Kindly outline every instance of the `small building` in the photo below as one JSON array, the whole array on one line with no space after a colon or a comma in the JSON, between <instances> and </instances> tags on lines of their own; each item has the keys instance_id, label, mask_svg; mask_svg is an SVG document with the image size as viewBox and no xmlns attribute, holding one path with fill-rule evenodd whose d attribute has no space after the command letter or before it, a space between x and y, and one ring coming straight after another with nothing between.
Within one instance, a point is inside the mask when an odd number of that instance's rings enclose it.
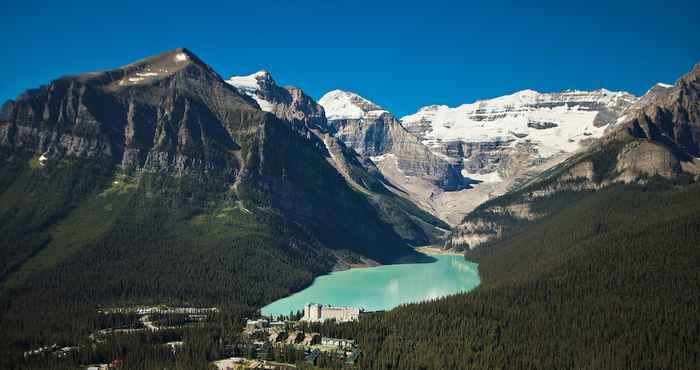
<instances>
[{"instance_id":1,"label":"small building","mask_svg":"<svg viewBox=\"0 0 700 370\"><path fill-rule=\"evenodd\" d=\"M343 339L331 338L323 337L321 340L321 344L325 346L330 346L335 347L341 349L348 349L353 348L355 344L354 340L347 339Z\"/></svg>"},{"instance_id":2,"label":"small building","mask_svg":"<svg viewBox=\"0 0 700 370\"><path fill-rule=\"evenodd\" d=\"M269 327L269 323L267 320L263 319L258 319L260 320L247 320L246 323L245 328L245 332L249 334L263 329Z\"/></svg>"},{"instance_id":3,"label":"small building","mask_svg":"<svg viewBox=\"0 0 700 370\"><path fill-rule=\"evenodd\" d=\"M284 321L272 321L274 322L270 322L269 325L272 328L279 328L284 329L286 326L286 322Z\"/></svg>"},{"instance_id":4,"label":"small building","mask_svg":"<svg viewBox=\"0 0 700 370\"><path fill-rule=\"evenodd\" d=\"M96 365L91 365L87 367L87 370L107 370L109 369L109 365L107 364L94 364Z\"/></svg>"},{"instance_id":5,"label":"small building","mask_svg":"<svg viewBox=\"0 0 700 370\"><path fill-rule=\"evenodd\" d=\"M182 341L172 341L164 344L165 346L169 347L172 352L174 353L181 348L184 344L184 342Z\"/></svg>"}]
</instances>

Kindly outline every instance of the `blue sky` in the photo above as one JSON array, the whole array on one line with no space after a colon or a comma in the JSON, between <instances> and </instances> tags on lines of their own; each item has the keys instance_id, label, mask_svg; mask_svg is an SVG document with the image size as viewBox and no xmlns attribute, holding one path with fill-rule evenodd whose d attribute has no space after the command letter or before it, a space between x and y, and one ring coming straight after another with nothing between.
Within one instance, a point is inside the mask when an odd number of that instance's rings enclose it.
<instances>
[{"instance_id":1,"label":"blue sky","mask_svg":"<svg viewBox=\"0 0 700 370\"><path fill-rule=\"evenodd\" d=\"M641 94L656 82L672 82L700 60L700 1L563 1L504 1L454 2L438 0L416 2L350 1L223 1L218 3L202 1L109 1L43 1L25 0L0 3L0 33L3 37L0 77L0 99L13 98L27 88L36 87L62 75L110 68L180 46L189 48L224 77L268 69L279 83L299 86L316 99L333 88L354 91L401 115L412 113L420 107L431 104L455 105L529 88L541 91L606 88Z\"/></svg>"}]
</instances>

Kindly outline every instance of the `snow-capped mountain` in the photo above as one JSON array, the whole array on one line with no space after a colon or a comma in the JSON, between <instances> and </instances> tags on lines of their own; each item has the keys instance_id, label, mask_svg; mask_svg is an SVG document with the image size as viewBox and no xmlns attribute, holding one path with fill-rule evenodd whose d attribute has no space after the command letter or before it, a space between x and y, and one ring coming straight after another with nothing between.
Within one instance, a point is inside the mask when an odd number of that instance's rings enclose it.
<instances>
[{"instance_id":1,"label":"snow-capped mountain","mask_svg":"<svg viewBox=\"0 0 700 370\"><path fill-rule=\"evenodd\" d=\"M282 119L293 122L301 122L312 127L316 127L324 131L327 129L325 115L322 107L300 89L292 86L278 86L272 77L267 71L262 70L250 75L242 76L232 76L226 82L235 87L239 91L250 97L257 102L258 106L263 110L274 114Z\"/></svg>"},{"instance_id":2,"label":"snow-capped mountain","mask_svg":"<svg viewBox=\"0 0 700 370\"><path fill-rule=\"evenodd\" d=\"M327 120L324 108L300 89L292 86L278 86L270 74L263 70L250 75L230 77L226 82L256 102L260 108L291 124L295 131L308 140L323 153L327 160L346 181L349 187L369 196L369 201L376 205L380 215L402 226L396 230L405 239L421 243L431 243L444 233L446 225L432 214L418 208L412 202L406 202L406 192L392 193L393 187L385 187L386 180L365 152L356 151L344 142ZM399 153L406 152L397 148L415 145L422 148L423 154L427 157L416 163L407 162L404 155L399 155L399 163L408 172L412 171L436 173L434 181L442 181L446 176L439 172L441 164L450 167L447 163L437 158L414 137L403 129L398 122L387 112L383 112L389 115L380 117L395 129L400 129L410 143L399 144L402 140L382 140ZM345 106L351 109L368 109L377 111L372 103L356 96ZM461 182L461 174L453 169L450 175ZM395 138L398 134L382 134L381 137ZM435 158L440 164L432 163L429 158ZM331 113L331 117L339 116Z\"/></svg>"},{"instance_id":3,"label":"snow-capped mountain","mask_svg":"<svg viewBox=\"0 0 700 370\"><path fill-rule=\"evenodd\" d=\"M299 121L330 135L321 140L337 140L372 162L368 168L375 166L386 180L419 205L451 224L457 224L465 214L481 203L500 194L568 157L601 136L621 119L624 112L640 99L628 93L605 90L585 91L569 90L557 93L541 93L531 90L525 90L509 95L462 105L454 108L441 105L428 106L399 120L390 112L370 100L351 92L336 90L326 93L317 103L295 87L280 87L265 70L250 75L230 77L227 82L254 100L260 108L288 121Z\"/></svg>"},{"instance_id":4,"label":"snow-capped mountain","mask_svg":"<svg viewBox=\"0 0 700 370\"><path fill-rule=\"evenodd\" d=\"M394 115L373 102L354 93L338 90L334 90L324 95L319 101L327 115L329 128L334 136L363 156L371 158L372 162L378 167L384 177L396 187L400 188L415 201L439 216L440 210L429 198L446 191L458 191L468 186L468 182L460 174L461 164L453 165L441 156L434 153L401 125Z\"/></svg>"},{"instance_id":5,"label":"snow-capped mountain","mask_svg":"<svg viewBox=\"0 0 700 370\"><path fill-rule=\"evenodd\" d=\"M263 111L271 111L272 107L272 103L264 98L266 97L261 92L268 89L273 81L271 76L265 69L249 75L243 76L231 76L226 82L235 87L241 92L244 93L254 99Z\"/></svg>"},{"instance_id":6,"label":"snow-capped mountain","mask_svg":"<svg viewBox=\"0 0 700 370\"><path fill-rule=\"evenodd\" d=\"M557 93L542 93L532 90L525 90L509 95L462 105L454 108L438 105L424 107L414 114L403 117L401 121L405 128L415 134L436 153L464 163L463 175L479 180L496 181L522 174L522 170L554 157L561 158L587 145L594 139L601 137L610 125L614 125L620 115L638 99L629 93L601 89L593 91L581 91L569 90Z\"/></svg>"},{"instance_id":7,"label":"snow-capped mountain","mask_svg":"<svg viewBox=\"0 0 700 370\"><path fill-rule=\"evenodd\" d=\"M325 94L319 101L326 111L327 120L352 119L361 119L368 116L378 116L388 112L376 104L354 93L335 89Z\"/></svg>"},{"instance_id":8,"label":"snow-capped mountain","mask_svg":"<svg viewBox=\"0 0 700 370\"><path fill-rule=\"evenodd\" d=\"M672 179L682 177L696 182L700 180L700 62L691 71L683 76L673 85L657 83L620 115L604 136L593 145L586 147L553 168L511 192L510 196L487 201L476 210L468 214L461 223L454 228L446 244L447 248L465 249L472 248L506 233L513 224L513 220L536 220L549 214L547 207L532 208L533 203L544 196L551 197L562 191L574 192L593 189L599 189L618 183L634 183L645 182L654 177ZM608 95L601 99L605 108L614 105L617 97L622 97L627 105L627 95L619 94L615 97Z\"/></svg>"}]
</instances>

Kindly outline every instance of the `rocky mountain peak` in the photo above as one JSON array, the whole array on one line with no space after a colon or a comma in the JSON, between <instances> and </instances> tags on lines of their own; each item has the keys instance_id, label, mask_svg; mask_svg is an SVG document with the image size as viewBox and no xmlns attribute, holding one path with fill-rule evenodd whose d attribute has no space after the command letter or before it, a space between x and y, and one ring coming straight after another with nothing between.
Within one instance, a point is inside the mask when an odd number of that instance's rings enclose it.
<instances>
[{"instance_id":1,"label":"rocky mountain peak","mask_svg":"<svg viewBox=\"0 0 700 370\"><path fill-rule=\"evenodd\" d=\"M279 118L289 121L302 123L326 131L326 119L324 111L322 107L300 89L292 86L278 86L271 74L264 69L249 75L239 76L232 76L225 82L234 87L240 92L254 99L262 110L275 114Z\"/></svg>"},{"instance_id":2,"label":"rocky mountain peak","mask_svg":"<svg viewBox=\"0 0 700 370\"><path fill-rule=\"evenodd\" d=\"M656 84L633 106L619 119L618 128L606 139L609 141L626 140L630 137L638 139L645 139L660 145L664 152L670 151L673 158L689 164L700 155L700 64L696 64L692 70L680 78L674 85ZM685 172L700 172L696 168L691 169L686 165ZM674 167L672 171L665 172L674 174L679 173ZM636 179L636 174L629 178ZM653 173L647 170L646 174Z\"/></svg>"},{"instance_id":3,"label":"rocky mountain peak","mask_svg":"<svg viewBox=\"0 0 700 370\"><path fill-rule=\"evenodd\" d=\"M110 70L85 73L77 76L67 76L61 78L67 80L74 80L94 86L111 90L116 90L153 83L177 75L185 74L191 77L212 81L222 81L221 77L210 67L189 50L185 48L177 48Z\"/></svg>"},{"instance_id":4,"label":"rocky mountain peak","mask_svg":"<svg viewBox=\"0 0 700 370\"><path fill-rule=\"evenodd\" d=\"M325 94L318 102L325 108L329 128L333 135L377 167L385 179L392 184L392 188L396 189L430 212L445 220L450 218L438 211L438 203L442 204L440 194L463 189L469 185L460 174L461 163L453 164L432 152L413 135L405 129L392 113L385 110L379 105L355 93L341 90L334 90Z\"/></svg>"},{"instance_id":5,"label":"rocky mountain peak","mask_svg":"<svg viewBox=\"0 0 700 370\"><path fill-rule=\"evenodd\" d=\"M382 107L363 97L355 93L336 89L325 94L319 100L319 104L324 107L328 120L347 119L360 119L369 114L376 116L387 112Z\"/></svg>"},{"instance_id":6,"label":"rocky mountain peak","mask_svg":"<svg viewBox=\"0 0 700 370\"><path fill-rule=\"evenodd\" d=\"M226 82L235 87L243 92L253 91L254 92L264 87L271 85L276 85L276 83L269 72L265 70L261 70L250 75L238 76L231 76Z\"/></svg>"}]
</instances>

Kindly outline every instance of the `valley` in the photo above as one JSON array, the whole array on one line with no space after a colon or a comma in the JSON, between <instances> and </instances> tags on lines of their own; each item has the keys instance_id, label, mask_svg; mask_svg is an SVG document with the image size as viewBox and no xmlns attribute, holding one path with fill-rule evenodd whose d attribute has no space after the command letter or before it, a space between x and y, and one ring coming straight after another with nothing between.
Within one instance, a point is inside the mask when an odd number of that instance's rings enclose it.
<instances>
[{"instance_id":1,"label":"valley","mask_svg":"<svg viewBox=\"0 0 700 370\"><path fill-rule=\"evenodd\" d=\"M297 87L279 85L267 70L225 79L191 51L180 47L109 70L61 77L2 104L0 123L0 369L72 369L98 363L124 369L209 369L213 366L346 369L681 368L698 363L698 280L700 145L700 63L671 85L655 85L643 96L605 89L541 93L530 89L456 106L430 105L401 118L356 93L334 88L317 101ZM308 304L330 312L329 319L309 319Z\"/></svg>"}]
</instances>

